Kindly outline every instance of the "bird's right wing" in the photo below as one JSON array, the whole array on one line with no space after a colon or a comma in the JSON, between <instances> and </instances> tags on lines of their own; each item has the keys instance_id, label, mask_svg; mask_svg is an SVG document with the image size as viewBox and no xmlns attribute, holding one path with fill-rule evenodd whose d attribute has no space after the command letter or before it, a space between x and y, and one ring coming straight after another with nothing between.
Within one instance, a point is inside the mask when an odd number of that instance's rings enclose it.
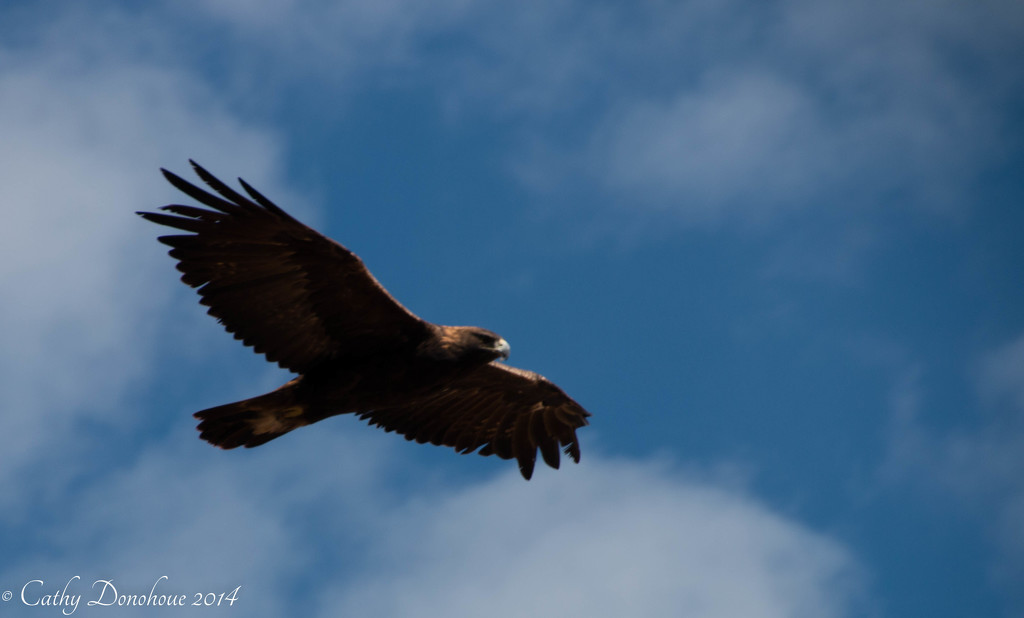
<instances>
[{"instance_id":1,"label":"bird's right wing","mask_svg":"<svg viewBox=\"0 0 1024 618\"><path fill-rule=\"evenodd\" d=\"M504 459L517 458L521 474L527 479L531 478L538 448L545 462L553 468L559 468L559 447L577 464L581 456L575 430L588 424L589 413L559 388L539 374L492 362L471 373L443 385L433 394L410 405L361 413L359 417L388 431L394 431L420 443L451 446L461 453L468 453L478 449L481 455L496 455Z\"/></svg>"}]
</instances>

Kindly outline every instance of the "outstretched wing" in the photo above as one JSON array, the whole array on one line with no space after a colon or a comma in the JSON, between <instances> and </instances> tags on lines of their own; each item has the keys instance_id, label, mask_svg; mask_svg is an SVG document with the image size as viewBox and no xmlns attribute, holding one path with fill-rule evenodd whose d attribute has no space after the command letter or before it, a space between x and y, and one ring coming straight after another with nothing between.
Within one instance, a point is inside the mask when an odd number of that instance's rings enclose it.
<instances>
[{"instance_id":1,"label":"outstretched wing","mask_svg":"<svg viewBox=\"0 0 1024 618\"><path fill-rule=\"evenodd\" d=\"M220 196L212 194L163 169L169 183L210 209L171 204L160 209L174 214L139 212L145 219L191 233L158 238L173 249L168 253L179 261L177 268L184 273L182 281L197 289L209 314L217 318L236 337L284 368L301 374L322 362L343 356L395 349L426 335L428 326L389 295L355 254L293 218L240 179L248 197L235 191L190 160L198 176Z\"/></svg>"},{"instance_id":2,"label":"outstretched wing","mask_svg":"<svg viewBox=\"0 0 1024 618\"><path fill-rule=\"evenodd\" d=\"M453 447L460 453L469 453L479 448L479 455L494 454L504 459L517 458L521 473L527 480L532 476L538 448L546 463L553 468L559 468L560 446L577 464L581 456L575 430L587 424L588 412L550 381L535 373L493 362L469 374L444 385L435 393L410 405L361 413L360 417L379 427L402 434L409 440Z\"/></svg>"}]
</instances>

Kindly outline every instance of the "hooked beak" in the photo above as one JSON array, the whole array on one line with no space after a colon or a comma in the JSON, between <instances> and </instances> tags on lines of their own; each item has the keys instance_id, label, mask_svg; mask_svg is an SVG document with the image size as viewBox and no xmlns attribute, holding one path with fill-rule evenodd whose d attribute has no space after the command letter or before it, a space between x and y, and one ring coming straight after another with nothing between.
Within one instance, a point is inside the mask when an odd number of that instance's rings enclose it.
<instances>
[{"instance_id":1,"label":"hooked beak","mask_svg":"<svg viewBox=\"0 0 1024 618\"><path fill-rule=\"evenodd\" d=\"M496 342L495 346L495 350L499 355L502 359L507 360L510 354L510 347L508 343L505 339L501 338Z\"/></svg>"}]
</instances>

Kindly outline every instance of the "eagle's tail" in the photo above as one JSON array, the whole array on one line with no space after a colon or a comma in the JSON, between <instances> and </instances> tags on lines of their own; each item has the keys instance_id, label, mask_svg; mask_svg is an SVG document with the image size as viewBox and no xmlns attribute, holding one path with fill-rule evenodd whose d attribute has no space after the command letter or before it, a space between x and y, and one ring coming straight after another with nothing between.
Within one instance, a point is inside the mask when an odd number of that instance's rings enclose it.
<instances>
[{"instance_id":1,"label":"eagle's tail","mask_svg":"<svg viewBox=\"0 0 1024 618\"><path fill-rule=\"evenodd\" d=\"M231 449L241 446L249 448L261 445L294 429L309 424L305 406L296 400L292 387L295 380L274 391L252 398L203 410L193 415L201 421L196 428L200 431L200 438L220 448Z\"/></svg>"}]
</instances>

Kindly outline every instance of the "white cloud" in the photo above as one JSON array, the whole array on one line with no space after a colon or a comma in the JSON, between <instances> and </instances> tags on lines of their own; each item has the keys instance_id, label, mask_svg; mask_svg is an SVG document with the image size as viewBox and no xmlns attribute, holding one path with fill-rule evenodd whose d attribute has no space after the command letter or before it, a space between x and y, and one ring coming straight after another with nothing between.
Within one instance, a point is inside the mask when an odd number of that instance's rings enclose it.
<instances>
[{"instance_id":1,"label":"white cloud","mask_svg":"<svg viewBox=\"0 0 1024 618\"><path fill-rule=\"evenodd\" d=\"M692 480L682 480L650 466L590 457L585 463L525 484L508 474L492 482L440 497L424 497L388 514L373 532L380 536L362 576L339 587L323 608L322 615L399 616L478 616L483 608L492 616L565 615L608 616L673 616L819 617L852 615L862 581L852 558L839 544L782 517L739 492Z\"/></svg>"},{"instance_id":2,"label":"white cloud","mask_svg":"<svg viewBox=\"0 0 1024 618\"><path fill-rule=\"evenodd\" d=\"M545 474L526 484L514 471L459 489L431 486L391 493L397 476L409 474L387 460L408 446L391 436L349 431L342 418L316 432L265 450L222 453L176 435L152 448L130 467L93 479L65 497L61 510L33 529L46 542L31 559L5 563L1 576L9 587L37 578L52 584L79 574L78 592L85 594L94 579L112 579L122 592L146 592L161 574L169 578L162 588L168 592L221 591L243 585L237 610L252 616L280 616L282 610L331 616L477 616L484 606L492 616L559 615L825 618L858 615L865 580L855 560L841 544L769 509L739 489L679 475L656 466L588 457L584 464Z\"/></svg>"},{"instance_id":3,"label":"white cloud","mask_svg":"<svg viewBox=\"0 0 1024 618\"><path fill-rule=\"evenodd\" d=\"M26 582L42 578L48 590L78 574L75 592L89 596L91 583L99 579L112 580L120 593L147 593L159 576L168 576L160 589L171 593L229 592L241 584L240 601L231 610L249 616L280 616L303 604L294 589L322 577L318 572L325 562L342 572L347 566L343 546L362 542L358 532L376 509L381 508L375 482L387 473L386 459L391 447L345 435L337 422L305 435L304 441L281 441L268 449L223 452L195 440L191 428L178 431L140 453L135 461L78 479L24 528L32 532L34 551L7 558L0 574L7 587L16 591ZM148 611L146 615L207 614L209 607Z\"/></svg>"},{"instance_id":4,"label":"white cloud","mask_svg":"<svg viewBox=\"0 0 1024 618\"><path fill-rule=\"evenodd\" d=\"M700 3L682 3L645 17L652 29L623 28L603 40L624 52L613 59L600 92L594 92L597 122L588 137L576 143L547 138L528 152L536 161L522 165L524 178L540 187L551 187L554 178L581 174L627 205L659 208L689 222L758 220L782 216L798 208L871 210L881 203L931 213L959 213L981 169L1005 154L1008 92L1021 89L1014 63L1006 59L1006 47L1018 47L1024 25L1017 10L992 11L960 4L847 3L798 1L750 9L755 15L741 18L736 6L711 9ZM968 70L949 59L955 56L986 64L984 74ZM614 69L632 65L638 77L623 76ZM598 47L588 57L609 61ZM546 126L548 134L565 135Z\"/></svg>"},{"instance_id":5,"label":"white cloud","mask_svg":"<svg viewBox=\"0 0 1024 618\"><path fill-rule=\"evenodd\" d=\"M1024 401L1020 397L1024 389L1024 373L1021 369L1024 338L1019 338L987 353L975 363L973 370L978 392L977 405L965 411L962 424L944 433L930 428L922 417L929 407L928 391L923 383L923 371L913 371L893 390L893 443L898 468L915 473L927 472L922 478L937 481L957 492L1005 505L1024 497L1024 484L1019 471L1024 470Z\"/></svg>"},{"instance_id":6,"label":"white cloud","mask_svg":"<svg viewBox=\"0 0 1024 618\"><path fill-rule=\"evenodd\" d=\"M567 0L533 4L528 8L450 0L426 5L405 0L326 2L266 1L255 11L250 4L225 0L193 4L181 19L211 20L237 53L230 62L246 69L227 74L243 92L294 83L296 75L313 75L329 89L323 103L336 110L354 84L371 84L432 93L452 122L481 113L515 123L519 144L509 167L534 189L568 193L597 186L603 197L591 203L613 202L658 209L687 222L764 220L784 216L802 207L869 209L882 202L930 213L957 213L982 168L1005 153L1007 104L1022 86L1010 57L1022 51L1023 12L1008 3L967 4L945 1L929 3L792 0L768 5L698 0L613 6ZM265 83L248 82L257 73Z\"/></svg>"},{"instance_id":7,"label":"white cloud","mask_svg":"<svg viewBox=\"0 0 1024 618\"><path fill-rule=\"evenodd\" d=\"M220 36L233 42L227 53L240 52L231 59L237 67L251 67L260 75L276 82L292 80L295 76L312 77L332 89L331 104L337 106L336 89L347 85L354 74L369 75L376 69L405 69L419 65L418 47L423 41L462 18L470 4L464 0L447 0L427 4L402 0L350 0L339 2L280 0L265 0L256 4L234 0L190 2L179 18L215 22ZM238 71L228 77L244 81L252 77L249 71ZM179 10L184 5L178 4L171 7ZM257 85L246 81L246 88Z\"/></svg>"},{"instance_id":8,"label":"white cloud","mask_svg":"<svg viewBox=\"0 0 1024 618\"><path fill-rule=\"evenodd\" d=\"M4 187L5 219L0 229L0 284L7 293L0 307L0 334L4 371L0 376L0 393L7 427L0 439L0 475L14 480L18 468L56 455L47 445L68 443L73 451L79 442L68 439L98 426L119 433L134 422L122 399L146 377L160 320L156 319L170 290L166 279L174 272L154 239L155 231L132 213L136 210L158 206L173 195L158 175L159 166L182 166L190 155L213 164L226 161L269 179L278 147L265 133L242 126L218 108L213 97L202 85L174 69L133 61L115 41L103 50L87 29L56 47L16 51L2 50L5 66L0 82L4 113L0 118L0 183Z\"/></svg>"},{"instance_id":9,"label":"white cloud","mask_svg":"<svg viewBox=\"0 0 1024 618\"><path fill-rule=\"evenodd\" d=\"M952 440L950 447L955 456L962 488L970 492L981 491L998 504L1000 538L1005 541L1004 549L1013 562L1007 567L1016 581L1024 581L1024 529L1020 524L1024 506L1024 477L1020 474L1024 467L1024 334L985 355L978 365L978 387L986 414L982 427L977 433L959 436Z\"/></svg>"},{"instance_id":10,"label":"white cloud","mask_svg":"<svg viewBox=\"0 0 1024 618\"><path fill-rule=\"evenodd\" d=\"M1024 411L1024 334L1014 340L989 353L979 364L978 375L980 389L983 396L988 400L995 402L1008 401Z\"/></svg>"},{"instance_id":11,"label":"white cloud","mask_svg":"<svg viewBox=\"0 0 1024 618\"><path fill-rule=\"evenodd\" d=\"M927 418L930 402L923 368L906 372L894 387L891 402L891 420L888 458L882 471L889 482L908 484L946 499L955 498L960 509L982 520L987 530L998 543L999 562L989 574L1014 592L1024 580L1024 533L1020 525L1024 499L1024 406L1023 336L992 350L976 361L971 372L976 381L978 396L974 405L963 411L959 425L951 429L937 430L930 425Z\"/></svg>"},{"instance_id":12,"label":"white cloud","mask_svg":"<svg viewBox=\"0 0 1024 618\"><path fill-rule=\"evenodd\" d=\"M756 216L765 205L789 207L805 197L816 183L836 177L840 162L828 157L807 158L805 154L824 138L822 124L812 99L799 84L789 83L767 75L752 73L715 77L691 91L683 91L665 103L642 101L626 108L620 117L607 118L599 134L601 142L591 145L601 175L612 189L635 195L670 209L685 209L690 220L716 218L721 212L739 210ZM677 200L685 196L686 206L677 205ZM823 148L835 151L835 146Z\"/></svg>"}]
</instances>

